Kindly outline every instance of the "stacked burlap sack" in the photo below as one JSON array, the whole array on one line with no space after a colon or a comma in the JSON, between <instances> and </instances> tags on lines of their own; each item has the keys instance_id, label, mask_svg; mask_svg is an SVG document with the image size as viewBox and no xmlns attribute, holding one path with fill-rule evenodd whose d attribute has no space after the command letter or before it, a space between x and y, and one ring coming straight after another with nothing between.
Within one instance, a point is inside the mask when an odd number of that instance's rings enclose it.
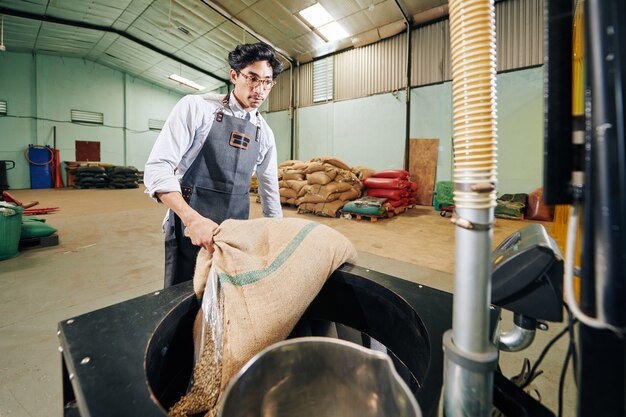
<instances>
[{"instance_id":1,"label":"stacked burlap sack","mask_svg":"<svg viewBox=\"0 0 626 417\"><path fill-rule=\"evenodd\" d=\"M108 187L109 181L109 177L106 171L106 168L102 166L79 166L74 171L74 188L84 189L85 188L104 188Z\"/></svg>"},{"instance_id":2,"label":"stacked burlap sack","mask_svg":"<svg viewBox=\"0 0 626 417\"><path fill-rule=\"evenodd\" d=\"M356 261L356 250L348 239L333 229L316 222L294 218L273 219L262 218L251 220L226 220L218 228L214 236L215 252L211 255L204 250L199 251L194 278L194 292L204 298L194 326L194 339L197 357L193 373L193 387L168 411L171 417L180 417L199 414L214 417L228 383L249 360L266 347L287 338L331 273L343 263Z\"/></svg>"},{"instance_id":3,"label":"stacked burlap sack","mask_svg":"<svg viewBox=\"0 0 626 417\"><path fill-rule=\"evenodd\" d=\"M298 206L299 213L312 213L323 216L336 217L338 211L348 202L356 199L361 196L362 180L369 177L374 171L364 167L350 167L342 161L333 157L317 157L305 162L294 160L286 161L279 165L278 171L281 202Z\"/></svg>"},{"instance_id":4,"label":"stacked burlap sack","mask_svg":"<svg viewBox=\"0 0 626 417\"><path fill-rule=\"evenodd\" d=\"M365 180L363 184L367 188L365 195L373 197L383 198L387 198L386 205L387 211L392 211L396 208L415 205L416 201L417 184L409 180L410 176L408 171L398 169L396 170L387 170L375 172L371 177Z\"/></svg>"},{"instance_id":5,"label":"stacked burlap sack","mask_svg":"<svg viewBox=\"0 0 626 417\"><path fill-rule=\"evenodd\" d=\"M113 166L107 168L107 171L109 179L109 187L121 189L126 188L138 188L139 178L138 171L136 167L130 166Z\"/></svg>"}]
</instances>

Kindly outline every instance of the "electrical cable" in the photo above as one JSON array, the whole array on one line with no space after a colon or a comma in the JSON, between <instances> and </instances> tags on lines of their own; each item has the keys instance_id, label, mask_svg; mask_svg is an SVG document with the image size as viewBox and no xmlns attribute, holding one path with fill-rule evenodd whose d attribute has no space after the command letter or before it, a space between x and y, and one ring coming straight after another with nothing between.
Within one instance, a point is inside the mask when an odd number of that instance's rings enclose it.
<instances>
[{"instance_id":1,"label":"electrical cable","mask_svg":"<svg viewBox=\"0 0 626 417\"><path fill-rule=\"evenodd\" d=\"M572 345L570 344L566 353L563 365L561 372L559 381L558 400L558 417L562 417L563 407L563 396L564 382L568 367L570 359L572 355Z\"/></svg>"},{"instance_id":2,"label":"electrical cable","mask_svg":"<svg viewBox=\"0 0 626 417\"><path fill-rule=\"evenodd\" d=\"M6 117L22 119L31 119L39 121L47 121L57 123L73 124L78 125L89 127L105 127L109 128L126 130L126 131L134 133L144 133L154 131L150 129L144 130L138 130L127 128L126 127L101 124L83 123L64 120L60 120L38 117L30 116L6 115L1 117Z\"/></svg>"},{"instance_id":3,"label":"electrical cable","mask_svg":"<svg viewBox=\"0 0 626 417\"><path fill-rule=\"evenodd\" d=\"M578 305L574 291L574 265L576 238L578 227L578 208L577 204L572 204L567 231L565 266L564 271L564 276L565 298L573 315L581 322L590 327L598 329L608 329L622 334L623 330L611 325L600 319L589 316L582 311Z\"/></svg>"},{"instance_id":4,"label":"electrical cable","mask_svg":"<svg viewBox=\"0 0 626 417\"><path fill-rule=\"evenodd\" d=\"M526 379L520 387L525 388L533 379L538 367L541 363L545 357L549 350L562 336L568 332L569 328L565 328L556 335L553 338L543 349L534 365L532 367Z\"/></svg>"},{"instance_id":5,"label":"electrical cable","mask_svg":"<svg viewBox=\"0 0 626 417\"><path fill-rule=\"evenodd\" d=\"M574 327L575 321L573 316L566 302L564 305L567 313L568 319L568 325L570 336L570 348L572 351L572 365L574 376L574 382L577 387L578 385L578 381L577 377L578 373L578 365L577 352L575 340L576 340Z\"/></svg>"}]
</instances>

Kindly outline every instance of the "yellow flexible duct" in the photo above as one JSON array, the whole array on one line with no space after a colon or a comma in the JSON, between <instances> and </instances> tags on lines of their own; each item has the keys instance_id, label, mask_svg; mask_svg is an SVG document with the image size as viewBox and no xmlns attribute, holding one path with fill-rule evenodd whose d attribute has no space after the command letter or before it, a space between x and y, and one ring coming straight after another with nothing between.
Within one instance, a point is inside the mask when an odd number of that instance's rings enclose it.
<instances>
[{"instance_id":1,"label":"yellow flexible duct","mask_svg":"<svg viewBox=\"0 0 626 417\"><path fill-rule=\"evenodd\" d=\"M470 208L477 209L494 207L496 203L497 148L496 107L495 93L496 73L495 18L493 1L485 0L471 0L467 1L451 0L449 3L452 64L454 157L455 204L457 208ZM491 188L484 188L486 184L493 184Z\"/></svg>"}]
</instances>

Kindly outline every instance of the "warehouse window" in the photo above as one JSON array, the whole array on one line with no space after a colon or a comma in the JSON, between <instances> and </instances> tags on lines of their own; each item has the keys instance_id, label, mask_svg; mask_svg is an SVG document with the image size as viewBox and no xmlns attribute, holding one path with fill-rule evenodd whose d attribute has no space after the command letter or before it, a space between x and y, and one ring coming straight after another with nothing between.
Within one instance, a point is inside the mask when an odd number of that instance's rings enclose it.
<instances>
[{"instance_id":1,"label":"warehouse window","mask_svg":"<svg viewBox=\"0 0 626 417\"><path fill-rule=\"evenodd\" d=\"M82 123L95 124L104 125L104 120L103 113L94 112L78 110L71 110L71 121L74 123Z\"/></svg>"},{"instance_id":2,"label":"warehouse window","mask_svg":"<svg viewBox=\"0 0 626 417\"><path fill-rule=\"evenodd\" d=\"M162 129L164 125L165 121L156 119L150 119L149 118L148 125L149 130L158 131L162 130Z\"/></svg>"},{"instance_id":3,"label":"warehouse window","mask_svg":"<svg viewBox=\"0 0 626 417\"><path fill-rule=\"evenodd\" d=\"M0 100L0 116L6 116L7 114L7 102L5 101Z\"/></svg>"},{"instance_id":4,"label":"warehouse window","mask_svg":"<svg viewBox=\"0 0 626 417\"><path fill-rule=\"evenodd\" d=\"M313 102L329 101L333 99L333 56L318 60L313 62Z\"/></svg>"}]
</instances>

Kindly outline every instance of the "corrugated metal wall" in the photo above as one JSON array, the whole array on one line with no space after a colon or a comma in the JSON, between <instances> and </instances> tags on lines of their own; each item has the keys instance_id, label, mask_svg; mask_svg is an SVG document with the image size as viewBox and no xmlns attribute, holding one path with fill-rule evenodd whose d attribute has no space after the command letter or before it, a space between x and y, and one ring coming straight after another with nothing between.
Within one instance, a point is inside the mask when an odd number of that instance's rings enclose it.
<instances>
[{"instance_id":1,"label":"corrugated metal wall","mask_svg":"<svg viewBox=\"0 0 626 417\"><path fill-rule=\"evenodd\" d=\"M497 67L498 72L543 64L543 16L544 0L512 0L496 3Z\"/></svg>"},{"instance_id":2,"label":"corrugated metal wall","mask_svg":"<svg viewBox=\"0 0 626 417\"><path fill-rule=\"evenodd\" d=\"M290 88L291 82L290 73L290 69L287 69L276 78L277 83L272 89L268 99L268 111L279 111L288 109L290 105Z\"/></svg>"},{"instance_id":3,"label":"corrugated metal wall","mask_svg":"<svg viewBox=\"0 0 626 417\"><path fill-rule=\"evenodd\" d=\"M309 62L298 67L297 88L297 100L296 107L301 107L308 106L313 104L313 63Z\"/></svg>"},{"instance_id":4,"label":"corrugated metal wall","mask_svg":"<svg viewBox=\"0 0 626 417\"><path fill-rule=\"evenodd\" d=\"M405 86L406 63L406 32L374 44L340 53L334 56L334 100L352 99L401 89ZM539 65L543 64L543 14L544 0L509 0L496 3L497 71L504 71ZM412 87L448 81L451 77L449 21L446 20L416 29L411 32L412 40L411 57L412 61L411 82ZM297 68L297 107L313 105L313 63L307 63ZM288 88L285 94L281 89L277 95L275 90L270 97L270 111L288 109Z\"/></svg>"},{"instance_id":5,"label":"corrugated metal wall","mask_svg":"<svg viewBox=\"0 0 626 417\"><path fill-rule=\"evenodd\" d=\"M373 44L351 50L335 55L335 100L341 100L367 96L401 89L405 85L406 63L406 32L391 38Z\"/></svg>"},{"instance_id":6,"label":"corrugated metal wall","mask_svg":"<svg viewBox=\"0 0 626 417\"><path fill-rule=\"evenodd\" d=\"M416 86L437 83L451 78L450 65L449 26L449 21L445 20L434 24L422 27L412 31L411 66L411 86Z\"/></svg>"}]
</instances>

